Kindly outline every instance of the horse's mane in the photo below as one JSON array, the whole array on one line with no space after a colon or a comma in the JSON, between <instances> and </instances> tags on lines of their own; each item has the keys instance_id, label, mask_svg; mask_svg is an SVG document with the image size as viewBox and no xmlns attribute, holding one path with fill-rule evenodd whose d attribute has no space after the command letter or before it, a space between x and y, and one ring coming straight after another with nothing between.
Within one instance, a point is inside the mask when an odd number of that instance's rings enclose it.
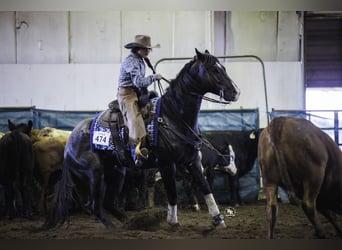
<instances>
[{"instance_id":1,"label":"horse's mane","mask_svg":"<svg viewBox=\"0 0 342 250\"><path fill-rule=\"evenodd\" d=\"M176 76L176 78L172 79L170 83L170 88L172 88L172 89L176 87L176 86L180 84L180 80L181 80L183 75L186 74L195 61L194 59L184 65L182 69L180 71Z\"/></svg>"},{"instance_id":2,"label":"horse's mane","mask_svg":"<svg viewBox=\"0 0 342 250\"><path fill-rule=\"evenodd\" d=\"M188 74L189 70L194 63L198 60L196 56L192 59L192 60L185 64L184 66L176 76L176 78L172 79L170 83L170 88L173 89L177 87L181 87L183 82L184 82L183 76L186 74ZM208 64L212 65L216 63L217 62L217 58L210 54L206 54L202 54L205 56L203 62L203 64Z\"/></svg>"},{"instance_id":3,"label":"horse's mane","mask_svg":"<svg viewBox=\"0 0 342 250\"><path fill-rule=\"evenodd\" d=\"M193 89L196 84L194 83L195 81L194 77L190 72L192 66L198 61L195 57L194 59L184 65L184 66L176 76L176 78L171 80L169 86L166 90L165 94L162 97L165 103L169 103L168 104L169 109L177 109L177 107L182 106L182 104L188 100L187 98L184 98L184 94L187 95L193 92L190 90Z\"/></svg>"}]
</instances>

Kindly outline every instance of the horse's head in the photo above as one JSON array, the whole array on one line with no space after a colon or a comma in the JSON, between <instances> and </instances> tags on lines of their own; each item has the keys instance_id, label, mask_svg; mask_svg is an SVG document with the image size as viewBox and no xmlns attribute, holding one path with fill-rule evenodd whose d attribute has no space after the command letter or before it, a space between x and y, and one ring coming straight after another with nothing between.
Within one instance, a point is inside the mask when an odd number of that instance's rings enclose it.
<instances>
[{"instance_id":1,"label":"horse's head","mask_svg":"<svg viewBox=\"0 0 342 250\"><path fill-rule=\"evenodd\" d=\"M16 125L12 122L9 120L8 121L8 129L11 131L17 130L24 133L28 135L30 135L32 129L33 123L30 119L27 124L23 123L21 123L17 125Z\"/></svg>"},{"instance_id":2,"label":"horse's head","mask_svg":"<svg viewBox=\"0 0 342 250\"><path fill-rule=\"evenodd\" d=\"M189 72L196 81L197 86L195 87L199 94L212 93L218 95L226 101L237 101L239 97L240 93L239 89L234 83L228 75L224 66L220 63L218 59L209 53L207 49L203 54L196 49L196 56L192 65Z\"/></svg>"}]
</instances>

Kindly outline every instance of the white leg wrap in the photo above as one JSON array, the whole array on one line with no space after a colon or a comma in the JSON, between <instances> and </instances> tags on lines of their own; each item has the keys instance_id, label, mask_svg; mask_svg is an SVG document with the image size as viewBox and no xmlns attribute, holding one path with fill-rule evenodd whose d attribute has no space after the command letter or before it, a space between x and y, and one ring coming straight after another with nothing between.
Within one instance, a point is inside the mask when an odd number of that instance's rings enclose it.
<instances>
[{"instance_id":1,"label":"white leg wrap","mask_svg":"<svg viewBox=\"0 0 342 250\"><path fill-rule=\"evenodd\" d=\"M178 224L177 209L177 205L171 206L169 203L168 205L167 218L167 222L172 225Z\"/></svg>"},{"instance_id":2,"label":"white leg wrap","mask_svg":"<svg viewBox=\"0 0 342 250\"><path fill-rule=\"evenodd\" d=\"M221 215L216 203L215 198L214 200L213 194L209 194L204 196L205 201L208 207L208 210L211 217L212 217L213 223L216 227L223 228L227 227L226 226L222 215Z\"/></svg>"},{"instance_id":3,"label":"white leg wrap","mask_svg":"<svg viewBox=\"0 0 342 250\"><path fill-rule=\"evenodd\" d=\"M220 212L218 208L215 200L212 193L209 194L205 195L204 196L204 197L206 204L207 205L210 216L213 217L219 214Z\"/></svg>"}]
</instances>

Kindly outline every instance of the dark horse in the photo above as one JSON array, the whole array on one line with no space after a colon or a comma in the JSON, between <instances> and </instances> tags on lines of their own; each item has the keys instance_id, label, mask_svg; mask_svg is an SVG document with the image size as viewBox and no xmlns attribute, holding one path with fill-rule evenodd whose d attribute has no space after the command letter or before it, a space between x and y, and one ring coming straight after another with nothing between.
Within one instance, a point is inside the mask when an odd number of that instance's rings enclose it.
<instances>
[{"instance_id":1,"label":"dark horse","mask_svg":"<svg viewBox=\"0 0 342 250\"><path fill-rule=\"evenodd\" d=\"M203 96L207 93L212 93L218 95L226 101L238 101L239 91L227 74L224 66L212 55L207 51L200 53L196 48L196 56L184 66L175 79L171 81L169 87L156 103L156 111L153 118L154 122L154 137L151 143L149 162L153 161L160 171L168 199L167 222L171 225L178 225L177 210L177 197L175 176L176 166L185 166L193 177L203 193L212 221L215 226L225 227L223 217L220 213L209 186L201 171L201 163L199 153L199 148L201 141L198 128L198 116ZM76 200L84 207L89 209L108 227L114 226L103 212L102 203L107 204L106 196L110 194L109 200L113 200L113 192L116 197L122 188L122 178L124 174L124 168L120 163L118 155L110 151L92 151L90 143L90 130L92 118L81 122L74 128L66 146L64 163L61 180L55 185L55 193L47 215L46 224L49 228L65 221L71 203Z\"/></svg>"},{"instance_id":2,"label":"dark horse","mask_svg":"<svg viewBox=\"0 0 342 250\"><path fill-rule=\"evenodd\" d=\"M33 161L32 142L30 136L32 125L31 119L27 124L23 123L16 125L9 120L8 121L8 128L10 132L6 133L0 140L0 184L4 186L5 204L5 214L10 219L14 218L16 213L19 213L17 201L21 200L16 195L20 193L23 207L23 216L31 218L32 214L33 188Z\"/></svg>"}]
</instances>

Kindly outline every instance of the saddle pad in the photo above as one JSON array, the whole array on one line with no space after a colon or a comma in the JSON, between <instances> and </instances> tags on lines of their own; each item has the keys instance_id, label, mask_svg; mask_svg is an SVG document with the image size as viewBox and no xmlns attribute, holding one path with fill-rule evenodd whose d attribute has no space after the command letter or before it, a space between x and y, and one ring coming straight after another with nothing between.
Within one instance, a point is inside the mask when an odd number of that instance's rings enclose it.
<instances>
[{"instance_id":1,"label":"saddle pad","mask_svg":"<svg viewBox=\"0 0 342 250\"><path fill-rule=\"evenodd\" d=\"M104 112L99 113L92 122L90 129L90 142L92 150L114 150L116 149L113 143L110 129L108 127L104 127L100 125L99 121L101 117L106 111L102 111Z\"/></svg>"}]
</instances>

